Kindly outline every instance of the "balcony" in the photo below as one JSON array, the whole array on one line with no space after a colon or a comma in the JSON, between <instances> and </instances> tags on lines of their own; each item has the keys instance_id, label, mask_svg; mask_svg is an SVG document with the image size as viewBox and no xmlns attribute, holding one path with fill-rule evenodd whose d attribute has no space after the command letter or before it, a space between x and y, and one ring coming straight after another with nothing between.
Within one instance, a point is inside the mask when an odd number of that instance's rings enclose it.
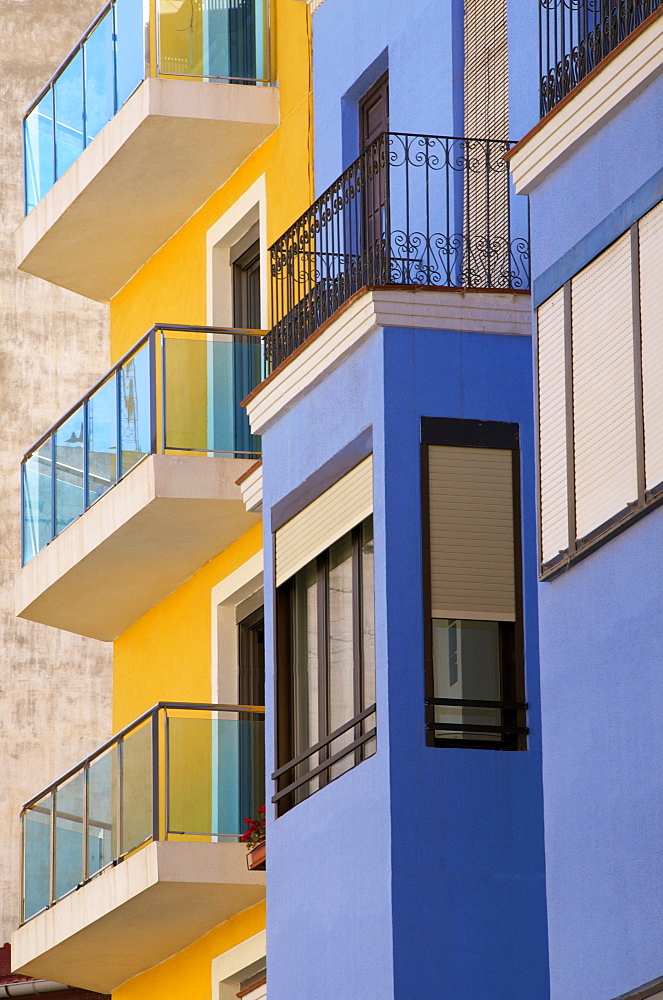
<instances>
[{"instance_id":1,"label":"balcony","mask_svg":"<svg viewBox=\"0 0 663 1000\"><path fill-rule=\"evenodd\" d=\"M539 16L540 116L544 116L550 111L660 7L660 0L577 0L571 4L566 0L539 0Z\"/></svg>"},{"instance_id":2,"label":"balcony","mask_svg":"<svg viewBox=\"0 0 663 1000\"><path fill-rule=\"evenodd\" d=\"M169 957L229 917L264 898L265 874L247 871L245 846L237 842L245 827L244 816L255 816L264 801L264 714L258 707L161 703L154 707L25 804L22 810L22 925L12 938L12 957L15 972L110 994L121 983Z\"/></svg>"},{"instance_id":3,"label":"balcony","mask_svg":"<svg viewBox=\"0 0 663 1000\"><path fill-rule=\"evenodd\" d=\"M511 291L529 288L528 216L526 199L512 198L505 156L511 145L508 141L384 133L324 192L302 217L270 248L272 312L273 327L264 342L268 365L273 371L362 288L454 288Z\"/></svg>"},{"instance_id":4,"label":"balcony","mask_svg":"<svg viewBox=\"0 0 663 1000\"><path fill-rule=\"evenodd\" d=\"M17 234L18 267L97 300L109 300L136 271L277 127L279 118L278 92L270 86L269 0L245 0L204 9L194 0L110 0L29 108L24 119L24 178L26 218Z\"/></svg>"},{"instance_id":5,"label":"balcony","mask_svg":"<svg viewBox=\"0 0 663 1000\"><path fill-rule=\"evenodd\" d=\"M260 439L252 434L240 402L262 377L262 336L254 332L160 325L153 328L29 449L22 462L22 569L16 585L17 613L22 617L97 638L111 640L259 520L259 515L246 511L236 479L253 465L261 450Z\"/></svg>"}]
</instances>

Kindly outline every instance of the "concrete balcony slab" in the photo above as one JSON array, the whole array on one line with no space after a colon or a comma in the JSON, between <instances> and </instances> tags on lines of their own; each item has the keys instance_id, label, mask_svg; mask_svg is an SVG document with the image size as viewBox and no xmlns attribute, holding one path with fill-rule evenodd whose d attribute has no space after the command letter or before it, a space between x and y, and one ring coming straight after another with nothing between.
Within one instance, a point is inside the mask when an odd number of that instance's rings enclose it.
<instances>
[{"instance_id":1,"label":"concrete balcony slab","mask_svg":"<svg viewBox=\"0 0 663 1000\"><path fill-rule=\"evenodd\" d=\"M145 81L23 221L15 236L18 268L97 301L109 301L132 276L279 125L279 92L273 87L150 78Z\"/></svg>"},{"instance_id":2,"label":"concrete balcony slab","mask_svg":"<svg viewBox=\"0 0 663 1000\"><path fill-rule=\"evenodd\" d=\"M108 994L128 980L173 955L234 914L259 902L265 895L265 873L247 871L246 850L243 844L174 842L152 842L33 918L12 934L12 971Z\"/></svg>"},{"instance_id":3,"label":"concrete balcony slab","mask_svg":"<svg viewBox=\"0 0 663 1000\"><path fill-rule=\"evenodd\" d=\"M251 459L170 455L151 455L145 459L27 563L18 574L15 588L16 612L19 617L102 640L113 640L190 576L259 521L259 514L247 512L236 479L254 464Z\"/></svg>"}]
</instances>

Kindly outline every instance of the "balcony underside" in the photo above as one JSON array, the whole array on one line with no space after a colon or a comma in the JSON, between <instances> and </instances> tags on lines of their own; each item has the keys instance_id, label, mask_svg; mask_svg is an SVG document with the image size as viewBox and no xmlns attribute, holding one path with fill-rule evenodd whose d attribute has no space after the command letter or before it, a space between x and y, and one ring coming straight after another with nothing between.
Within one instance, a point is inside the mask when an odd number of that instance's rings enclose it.
<instances>
[{"instance_id":1,"label":"balcony underside","mask_svg":"<svg viewBox=\"0 0 663 1000\"><path fill-rule=\"evenodd\" d=\"M97 301L108 301L190 216L226 181L239 165L276 129L279 119L279 96L276 88L179 80L147 79L25 219L17 232L17 267Z\"/></svg>"},{"instance_id":2,"label":"balcony underside","mask_svg":"<svg viewBox=\"0 0 663 1000\"><path fill-rule=\"evenodd\" d=\"M169 455L149 456L35 556L18 574L16 585L16 612L19 617L106 641L115 639L207 562L257 523L260 516L246 511L236 479L253 465L253 460Z\"/></svg>"},{"instance_id":3,"label":"balcony underside","mask_svg":"<svg viewBox=\"0 0 663 1000\"><path fill-rule=\"evenodd\" d=\"M52 908L36 916L12 935L12 961L16 972L108 994L126 981L173 955L234 914L259 902L265 895L265 873L247 871L245 845L228 843L154 842L55 904Z\"/></svg>"}]
</instances>

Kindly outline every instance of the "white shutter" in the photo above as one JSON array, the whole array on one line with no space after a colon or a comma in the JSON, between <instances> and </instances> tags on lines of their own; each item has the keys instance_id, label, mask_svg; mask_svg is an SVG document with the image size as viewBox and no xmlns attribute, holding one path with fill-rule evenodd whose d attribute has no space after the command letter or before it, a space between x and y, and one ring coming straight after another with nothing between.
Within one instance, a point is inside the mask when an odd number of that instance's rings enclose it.
<instances>
[{"instance_id":1,"label":"white shutter","mask_svg":"<svg viewBox=\"0 0 663 1000\"><path fill-rule=\"evenodd\" d=\"M568 547L568 515L566 411L564 320L564 289L562 288L538 308L538 395L541 527L541 541L542 561L547 563Z\"/></svg>"},{"instance_id":2,"label":"white shutter","mask_svg":"<svg viewBox=\"0 0 663 1000\"><path fill-rule=\"evenodd\" d=\"M585 536L636 499L637 492L630 234L627 233L572 279L572 301L576 515L578 537Z\"/></svg>"},{"instance_id":3,"label":"white shutter","mask_svg":"<svg viewBox=\"0 0 663 1000\"><path fill-rule=\"evenodd\" d=\"M276 584L279 586L310 561L371 514L373 510L373 483L372 456L369 456L276 532Z\"/></svg>"},{"instance_id":4,"label":"white shutter","mask_svg":"<svg viewBox=\"0 0 663 1000\"><path fill-rule=\"evenodd\" d=\"M495 621L515 621L515 570L513 516L513 471L511 450L450 447L432 445L428 447L431 590L432 617Z\"/></svg>"},{"instance_id":5,"label":"white shutter","mask_svg":"<svg viewBox=\"0 0 663 1000\"><path fill-rule=\"evenodd\" d=\"M646 486L649 490L663 482L663 201L641 219L639 224L640 244L640 288L644 420L645 434L645 456Z\"/></svg>"}]
</instances>

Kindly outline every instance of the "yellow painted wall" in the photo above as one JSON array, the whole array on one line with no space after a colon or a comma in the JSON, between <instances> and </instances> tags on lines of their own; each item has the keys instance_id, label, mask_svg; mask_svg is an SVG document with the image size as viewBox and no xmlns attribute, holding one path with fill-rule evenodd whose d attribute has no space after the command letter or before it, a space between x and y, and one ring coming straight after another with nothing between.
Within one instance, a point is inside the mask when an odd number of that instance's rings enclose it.
<instances>
[{"instance_id":1,"label":"yellow painted wall","mask_svg":"<svg viewBox=\"0 0 663 1000\"><path fill-rule=\"evenodd\" d=\"M265 928L265 907L263 902L236 915L201 938L190 946L154 968L129 981L113 993L113 1000L194 1000L211 1000L211 963L214 958Z\"/></svg>"},{"instance_id":2,"label":"yellow painted wall","mask_svg":"<svg viewBox=\"0 0 663 1000\"><path fill-rule=\"evenodd\" d=\"M312 110L310 44L310 11L308 5L294 0L272 0L272 50L275 65L273 74L280 91L281 122L278 128L237 170L225 185L155 254L111 301L111 353L113 362L155 323L195 325L206 323L206 232L263 173L266 178L268 244L274 242L313 201L312 158ZM193 155L206 155L201 149Z\"/></svg>"},{"instance_id":3,"label":"yellow painted wall","mask_svg":"<svg viewBox=\"0 0 663 1000\"><path fill-rule=\"evenodd\" d=\"M210 702L211 695L211 588L262 548L262 529L259 523L231 546L208 563L174 592L149 611L114 642L113 725L115 731L126 725L158 701Z\"/></svg>"}]
</instances>

